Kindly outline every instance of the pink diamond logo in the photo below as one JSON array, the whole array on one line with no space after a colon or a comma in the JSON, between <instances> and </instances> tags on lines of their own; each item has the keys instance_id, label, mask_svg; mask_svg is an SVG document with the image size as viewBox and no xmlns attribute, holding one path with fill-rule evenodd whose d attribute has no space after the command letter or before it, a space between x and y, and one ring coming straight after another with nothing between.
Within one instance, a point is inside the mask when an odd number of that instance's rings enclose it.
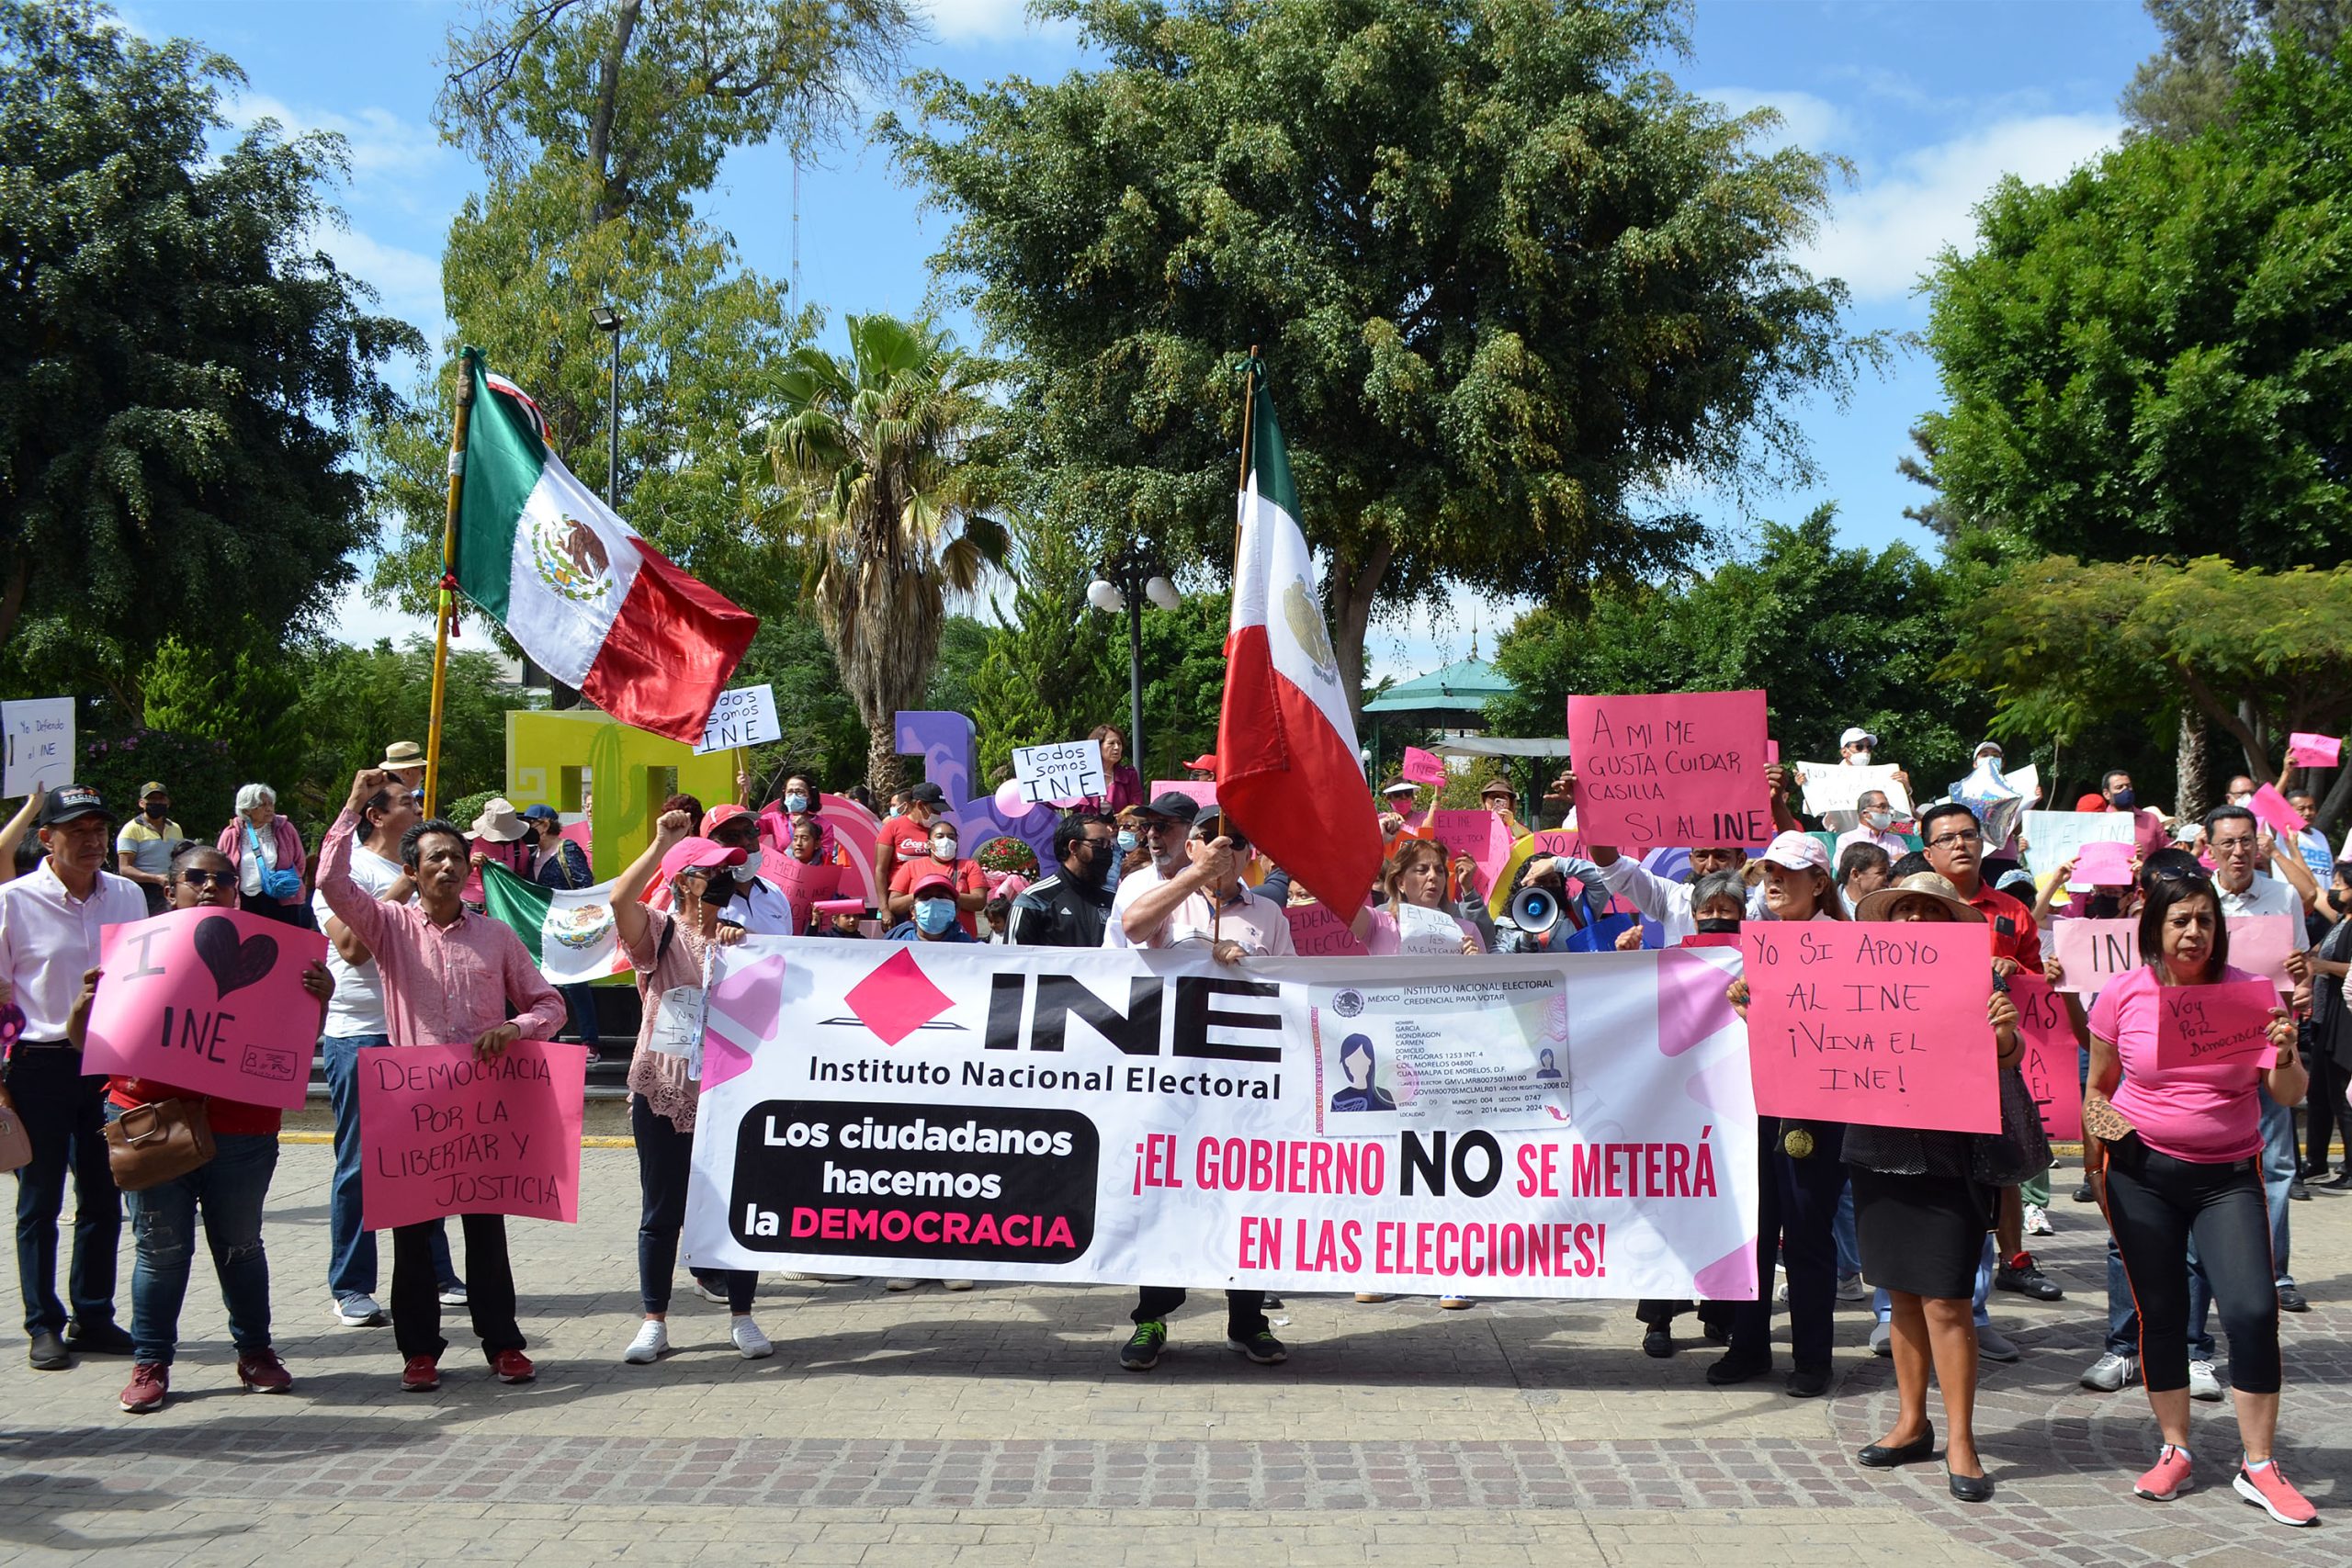
<instances>
[{"instance_id":1,"label":"pink diamond logo","mask_svg":"<svg viewBox=\"0 0 2352 1568\"><path fill-rule=\"evenodd\" d=\"M844 998L854 1015L885 1044L894 1046L949 1009L953 1001L923 974L910 949L903 946L847 993Z\"/></svg>"}]
</instances>

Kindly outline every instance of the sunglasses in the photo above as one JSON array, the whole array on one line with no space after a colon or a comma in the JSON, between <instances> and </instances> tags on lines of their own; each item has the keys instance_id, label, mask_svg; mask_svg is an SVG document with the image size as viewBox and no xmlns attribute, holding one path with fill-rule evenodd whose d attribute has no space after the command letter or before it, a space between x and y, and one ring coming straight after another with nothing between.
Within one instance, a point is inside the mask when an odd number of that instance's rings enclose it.
<instances>
[{"instance_id":1,"label":"sunglasses","mask_svg":"<svg viewBox=\"0 0 2352 1568\"><path fill-rule=\"evenodd\" d=\"M218 886L225 887L234 885L238 874L232 872L219 872L190 870L181 873L180 880L188 886L201 889Z\"/></svg>"}]
</instances>

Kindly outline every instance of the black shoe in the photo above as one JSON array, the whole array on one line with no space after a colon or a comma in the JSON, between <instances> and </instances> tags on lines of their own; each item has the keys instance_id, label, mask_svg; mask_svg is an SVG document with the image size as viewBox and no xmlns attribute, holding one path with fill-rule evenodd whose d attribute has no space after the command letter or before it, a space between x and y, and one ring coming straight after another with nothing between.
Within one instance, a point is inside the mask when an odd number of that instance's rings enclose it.
<instances>
[{"instance_id":1,"label":"black shoe","mask_svg":"<svg viewBox=\"0 0 2352 1568\"><path fill-rule=\"evenodd\" d=\"M2304 1180L2300 1176L2291 1179L2289 1189L2289 1198L2293 1201L2311 1201L2311 1192Z\"/></svg>"},{"instance_id":2,"label":"black shoe","mask_svg":"<svg viewBox=\"0 0 2352 1568\"><path fill-rule=\"evenodd\" d=\"M2097 1201L2090 1184L2086 1180L2078 1184L2072 1195L2072 1201L2077 1203L2091 1203Z\"/></svg>"},{"instance_id":3,"label":"black shoe","mask_svg":"<svg viewBox=\"0 0 2352 1568\"><path fill-rule=\"evenodd\" d=\"M2346 1168L2332 1174L2313 1180L2310 1185L2335 1191L2341 1191L2352 1188L2352 1164L2348 1164Z\"/></svg>"},{"instance_id":4,"label":"black shoe","mask_svg":"<svg viewBox=\"0 0 2352 1568\"><path fill-rule=\"evenodd\" d=\"M2309 1311L2309 1303L2298 1287L2291 1283L2278 1287L2277 1299L2279 1311L2290 1313L2304 1313Z\"/></svg>"},{"instance_id":5,"label":"black shoe","mask_svg":"<svg viewBox=\"0 0 2352 1568\"><path fill-rule=\"evenodd\" d=\"M1831 1376L1827 1369L1799 1369L1792 1371L1787 1382L1786 1392L1791 1397L1804 1398L1821 1397L1827 1393L1831 1382Z\"/></svg>"},{"instance_id":6,"label":"black shoe","mask_svg":"<svg viewBox=\"0 0 2352 1568\"><path fill-rule=\"evenodd\" d=\"M1263 1295L1261 1305L1264 1310L1283 1310L1285 1305L1283 1299L1275 1293L1268 1292Z\"/></svg>"},{"instance_id":7,"label":"black shoe","mask_svg":"<svg viewBox=\"0 0 2352 1568\"><path fill-rule=\"evenodd\" d=\"M1667 1359L1675 1355L1676 1346L1668 1328L1653 1326L1647 1330L1642 1340L1642 1349L1645 1355L1654 1359Z\"/></svg>"},{"instance_id":8,"label":"black shoe","mask_svg":"<svg viewBox=\"0 0 2352 1568\"><path fill-rule=\"evenodd\" d=\"M1951 1495L1957 1500L1969 1503L1980 1503L1991 1500L1995 1494L1995 1484L1989 1475L1963 1477L1948 1470L1948 1485Z\"/></svg>"},{"instance_id":9,"label":"black shoe","mask_svg":"<svg viewBox=\"0 0 2352 1568\"><path fill-rule=\"evenodd\" d=\"M1922 1461L1932 1458L1935 1446L1935 1436L1931 1425L1922 1437L1909 1443L1894 1446L1872 1444L1859 1450L1856 1456L1858 1463L1866 1468L1891 1469L1905 1464Z\"/></svg>"},{"instance_id":10,"label":"black shoe","mask_svg":"<svg viewBox=\"0 0 2352 1568\"><path fill-rule=\"evenodd\" d=\"M1730 1339L1730 1330L1727 1325L1717 1323L1710 1323L1702 1320L1702 1325L1705 1339L1711 1344L1727 1347Z\"/></svg>"},{"instance_id":11,"label":"black shoe","mask_svg":"<svg viewBox=\"0 0 2352 1568\"><path fill-rule=\"evenodd\" d=\"M53 1331L42 1330L31 1335L28 1355L29 1365L35 1370L46 1371L69 1370L74 1364L67 1345Z\"/></svg>"},{"instance_id":12,"label":"black shoe","mask_svg":"<svg viewBox=\"0 0 2352 1568\"><path fill-rule=\"evenodd\" d=\"M92 1326L74 1322L68 1325L64 1339L67 1348L79 1354L130 1355L134 1353L134 1344L129 1333L112 1322Z\"/></svg>"},{"instance_id":13,"label":"black shoe","mask_svg":"<svg viewBox=\"0 0 2352 1568\"><path fill-rule=\"evenodd\" d=\"M1760 1378L1772 1370L1770 1352L1760 1355L1748 1355L1735 1351L1725 1355L1709 1366L1705 1373L1705 1381L1713 1386L1730 1386Z\"/></svg>"},{"instance_id":14,"label":"black shoe","mask_svg":"<svg viewBox=\"0 0 2352 1568\"><path fill-rule=\"evenodd\" d=\"M1146 1372L1155 1368L1167 1337L1166 1326L1164 1321L1151 1320L1136 1325L1131 1337L1120 1348L1120 1363L1125 1370Z\"/></svg>"},{"instance_id":15,"label":"black shoe","mask_svg":"<svg viewBox=\"0 0 2352 1568\"><path fill-rule=\"evenodd\" d=\"M2030 1253L2020 1253L2016 1259L2003 1263L1996 1269L1994 1283L1997 1289L2025 1294L2041 1301L2052 1302L2064 1299L2064 1292L2041 1271Z\"/></svg>"},{"instance_id":16,"label":"black shoe","mask_svg":"<svg viewBox=\"0 0 2352 1568\"><path fill-rule=\"evenodd\" d=\"M1285 1346L1269 1329L1262 1329L1246 1337L1228 1334L1227 1348L1243 1355L1253 1363L1261 1365L1274 1365L1286 1361L1288 1353Z\"/></svg>"}]
</instances>

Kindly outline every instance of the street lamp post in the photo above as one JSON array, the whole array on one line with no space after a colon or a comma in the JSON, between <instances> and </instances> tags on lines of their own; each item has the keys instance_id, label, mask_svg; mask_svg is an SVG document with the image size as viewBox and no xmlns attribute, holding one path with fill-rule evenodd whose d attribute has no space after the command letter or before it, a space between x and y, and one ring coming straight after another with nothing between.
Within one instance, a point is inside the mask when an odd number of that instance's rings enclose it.
<instances>
[{"instance_id":1,"label":"street lamp post","mask_svg":"<svg viewBox=\"0 0 2352 1568\"><path fill-rule=\"evenodd\" d=\"M1164 610L1174 610L1180 602L1176 589L1158 566L1156 558L1143 542L1133 542L1103 564L1102 575L1089 584L1086 602L1099 610L1114 614L1124 611L1127 614L1130 647L1130 724L1128 731L1128 761L1143 771L1142 710L1140 678L1141 610L1146 600Z\"/></svg>"},{"instance_id":2,"label":"street lamp post","mask_svg":"<svg viewBox=\"0 0 2352 1568\"><path fill-rule=\"evenodd\" d=\"M612 361L608 409L608 465L605 497L608 508L617 513L617 476L619 461L619 396L621 375L621 330L626 319L610 305L599 305L591 310L591 319L597 330L609 335L612 343Z\"/></svg>"}]
</instances>

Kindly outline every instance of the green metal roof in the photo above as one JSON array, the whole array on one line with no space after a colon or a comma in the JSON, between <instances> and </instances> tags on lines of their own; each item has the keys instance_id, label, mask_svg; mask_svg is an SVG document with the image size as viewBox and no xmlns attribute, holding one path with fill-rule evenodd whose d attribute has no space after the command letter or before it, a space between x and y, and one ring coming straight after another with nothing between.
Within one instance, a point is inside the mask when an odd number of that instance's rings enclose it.
<instances>
[{"instance_id":1,"label":"green metal roof","mask_svg":"<svg viewBox=\"0 0 2352 1568\"><path fill-rule=\"evenodd\" d=\"M1489 698L1511 694L1515 688L1485 661L1469 658L1392 687L1382 695L1363 705L1366 713L1438 711L1481 713Z\"/></svg>"}]
</instances>

